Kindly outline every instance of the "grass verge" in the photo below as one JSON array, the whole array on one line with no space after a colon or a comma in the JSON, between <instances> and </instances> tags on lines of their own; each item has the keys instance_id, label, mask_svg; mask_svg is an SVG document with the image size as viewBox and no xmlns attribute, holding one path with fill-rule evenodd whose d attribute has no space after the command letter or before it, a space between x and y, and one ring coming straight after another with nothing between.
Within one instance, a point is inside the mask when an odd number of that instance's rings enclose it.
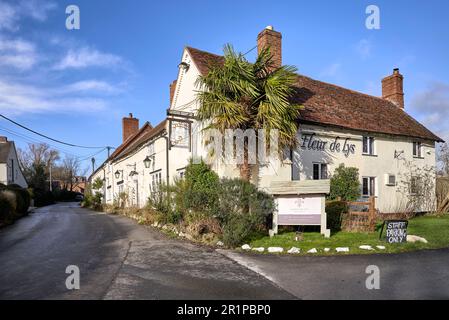
<instances>
[{"instance_id":1,"label":"grass verge","mask_svg":"<svg viewBox=\"0 0 449 320\"><path fill-rule=\"evenodd\" d=\"M300 255L311 255L306 252L313 248L317 248L319 255L363 254L382 253L395 253L426 249L431 249L449 247L449 215L439 217L435 216L426 216L414 218L409 221L408 234L422 237L428 240L428 243L413 243L389 244L384 240L385 232L384 230L383 240L379 240L379 232L373 233L360 233L338 232L334 234L329 238L325 238L317 232L307 232L303 233L303 240L299 241L295 241L295 232L283 232L271 238L267 236L259 237L255 236L247 243L253 248L260 247L264 247L267 254L267 247L280 247L284 248L284 254L292 247L300 248L301 252ZM337 253L335 249L338 247L349 247L349 253ZM376 250L363 250L358 247L362 245L370 245ZM376 245L385 246L385 250L377 249ZM324 248L330 248L330 252L324 252Z\"/></svg>"}]
</instances>

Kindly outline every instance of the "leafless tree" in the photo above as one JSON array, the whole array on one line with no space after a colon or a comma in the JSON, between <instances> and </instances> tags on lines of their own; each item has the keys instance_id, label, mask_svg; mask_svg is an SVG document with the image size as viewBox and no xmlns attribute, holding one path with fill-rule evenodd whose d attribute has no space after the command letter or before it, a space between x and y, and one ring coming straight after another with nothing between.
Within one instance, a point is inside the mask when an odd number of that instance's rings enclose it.
<instances>
[{"instance_id":1,"label":"leafless tree","mask_svg":"<svg viewBox=\"0 0 449 320\"><path fill-rule=\"evenodd\" d=\"M442 176L449 176L449 146L447 142L442 145L441 146L437 154L438 166L438 174Z\"/></svg>"}]
</instances>

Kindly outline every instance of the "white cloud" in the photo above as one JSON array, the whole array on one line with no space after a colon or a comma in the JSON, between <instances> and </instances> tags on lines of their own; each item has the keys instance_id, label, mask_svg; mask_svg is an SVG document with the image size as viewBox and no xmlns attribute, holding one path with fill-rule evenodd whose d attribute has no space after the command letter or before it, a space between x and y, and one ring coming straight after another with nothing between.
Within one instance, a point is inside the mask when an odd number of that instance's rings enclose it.
<instances>
[{"instance_id":1,"label":"white cloud","mask_svg":"<svg viewBox=\"0 0 449 320\"><path fill-rule=\"evenodd\" d=\"M449 84L440 82L433 82L424 90L415 94L411 101L411 109L417 114L419 119L423 122L423 124L431 129L437 134L446 135L449 131L449 123L447 120L449 117Z\"/></svg>"},{"instance_id":2,"label":"white cloud","mask_svg":"<svg viewBox=\"0 0 449 320\"><path fill-rule=\"evenodd\" d=\"M80 93L84 92L91 93L99 93L116 94L121 92L121 89L108 83L103 81L93 80L85 80L77 82L68 85L63 87L60 91L60 93Z\"/></svg>"},{"instance_id":3,"label":"white cloud","mask_svg":"<svg viewBox=\"0 0 449 320\"><path fill-rule=\"evenodd\" d=\"M123 60L121 57L111 54L107 53L103 53L95 49L87 47L82 48L78 50L70 49L62 60L53 67L57 70L76 69L80 69L90 67L109 67L114 68L118 66L123 64Z\"/></svg>"},{"instance_id":4,"label":"white cloud","mask_svg":"<svg viewBox=\"0 0 449 320\"><path fill-rule=\"evenodd\" d=\"M26 70L32 68L36 63L38 59L34 44L30 42L19 39L14 39L12 40L4 38L0 36L0 66L7 67L12 67L21 70Z\"/></svg>"},{"instance_id":5,"label":"white cloud","mask_svg":"<svg viewBox=\"0 0 449 320\"><path fill-rule=\"evenodd\" d=\"M368 58L371 55L372 45L370 41L366 39L362 39L357 43L355 47L356 51L361 58L364 59Z\"/></svg>"},{"instance_id":6,"label":"white cloud","mask_svg":"<svg viewBox=\"0 0 449 320\"><path fill-rule=\"evenodd\" d=\"M19 21L23 18L28 17L40 22L46 21L49 12L57 7L56 3L52 1L48 1L26 0L19 1L13 4L5 2L0 0L0 30L15 31L20 30Z\"/></svg>"},{"instance_id":7,"label":"white cloud","mask_svg":"<svg viewBox=\"0 0 449 320\"><path fill-rule=\"evenodd\" d=\"M8 114L12 114L16 115L30 112L35 113L51 112L58 113L87 113L98 112L104 110L108 104L106 100L101 98L85 97L71 97L67 95L61 97L62 89L57 87L50 88L33 85L26 85L15 83L8 81L8 82L0 80L0 110Z\"/></svg>"},{"instance_id":8,"label":"white cloud","mask_svg":"<svg viewBox=\"0 0 449 320\"><path fill-rule=\"evenodd\" d=\"M16 13L16 8L9 4L2 1L0 1L0 30L4 29L7 30L14 30L18 27L16 25L18 18L18 17Z\"/></svg>"}]
</instances>

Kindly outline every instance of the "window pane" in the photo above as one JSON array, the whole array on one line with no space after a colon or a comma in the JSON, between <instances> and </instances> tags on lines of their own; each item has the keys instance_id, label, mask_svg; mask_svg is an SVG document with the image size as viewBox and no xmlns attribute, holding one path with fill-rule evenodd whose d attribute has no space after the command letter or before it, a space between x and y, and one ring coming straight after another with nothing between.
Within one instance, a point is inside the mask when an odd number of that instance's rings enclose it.
<instances>
[{"instance_id":1,"label":"window pane","mask_svg":"<svg viewBox=\"0 0 449 320\"><path fill-rule=\"evenodd\" d=\"M362 195L368 195L368 178L363 178L362 187Z\"/></svg>"},{"instance_id":2,"label":"window pane","mask_svg":"<svg viewBox=\"0 0 449 320\"><path fill-rule=\"evenodd\" d=\"M367 137L363 137L363 153L368 153L368 148Z\"/></svg>"},{"instance_id":3,"label":"window pane","mask_svg":"<svg viewBox=\"0 0 449 320\"><path fill-rule=\"evenodd\" d=\"M313 164L313 178L314 180L318 180L320 176L319 173L319 164Z\"/></svg>"},{"instance_id":4,"label":"window pane","mask_svg":"<svg viewBox=\"0 0 449 320\"><path fill-rule=\"evenodd\" d=\"M369 154L373 155L374 153L374 139L375 138L371 137L369 139Z\"/></svg>"},{"instance_id":5,"label":"window pane","mask_svg":"<svg viewBox=\"0 0 449 320\"><path fill-rule=\"evenodd\" d=\"M370 179L370 196L374 196L375 194L375 178L373 177L371 178Z\"/></svg>"},{"instance_id":6,"label":"window pane","mask_svg":"<svg viewBox=\"0 0 449 320\"><path fill-rule=\"evenodd\" d=\"M327 179L327 164L321 164L321 179Z\"/></svg>"}]
</instances>

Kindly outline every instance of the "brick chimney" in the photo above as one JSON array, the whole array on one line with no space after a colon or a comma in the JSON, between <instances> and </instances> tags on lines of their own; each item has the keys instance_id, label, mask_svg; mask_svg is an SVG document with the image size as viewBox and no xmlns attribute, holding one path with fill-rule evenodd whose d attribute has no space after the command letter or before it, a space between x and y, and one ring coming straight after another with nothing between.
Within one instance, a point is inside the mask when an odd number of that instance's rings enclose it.
<instances>
[{"instance_id":1,"label":"brick chimney","mask_svg":"<svg viewBox=\"0 0 449 320\"><path fill-rule=\"evenodd\" d=\"M133 114L131 113L130 112L129 117L124 117L122 120L123 141L124 142L131 136L138 132L139 128L139 121L137 118L133 118Z\"/></svg>"},{"instance_id":2,"label":"brick chimney","mask_svg":"<svg viewBox=\"0 0 449 320\"><path fill-rule=\"evenodd\" d=\"M393 69L393 74L382 79L382 98L388 100L392 102L397 106L402 109L404 109L404 103L403 80L403 76L399 73L399 69L397 68Z\"/></svg>"},{"instance_id":3,"label":"brick chimney","mask_svg":"<svg viewBox=\"0 0 449 320\"><path fill-rule=\"evenodd\" d=\"M257 40L258 54L265 48L269 48L270 52L272 56L272 65L274 69L279 68L282 64L282 34L274 30L272 26L267 26L263 31L258 34Z\"/></svg>"},{"instance_id":4,"label":"brick chimney","mask_svg":"<svg viewBox=\"0 0 449 320\"><path fill-rule=\"evenodd\" d=\"M171 106L173 99L176 87L177 80L174 80L170 85L170 106Z\"/></svg>"},{"instance_id":5,"label":"brick chimney","mask_svg":"<svg viewBox=\"0 0 449 320\"><path fill-rule=\"evenodd\" d=\"M0 136L0 143L4 143L8 142L8 140L6 136Z\"/></svg>"}]
</instances>

